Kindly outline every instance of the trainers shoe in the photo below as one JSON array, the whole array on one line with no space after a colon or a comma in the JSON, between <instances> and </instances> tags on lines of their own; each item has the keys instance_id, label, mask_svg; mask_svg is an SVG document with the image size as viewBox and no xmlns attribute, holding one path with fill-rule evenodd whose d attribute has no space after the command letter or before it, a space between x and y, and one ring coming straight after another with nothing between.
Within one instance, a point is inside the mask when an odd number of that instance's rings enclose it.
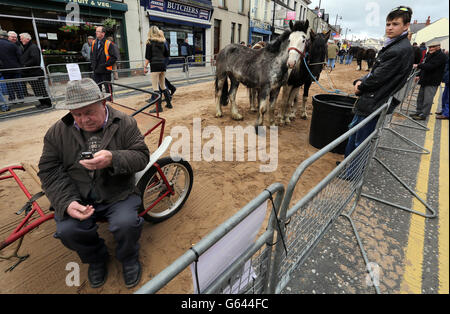
<instances>
[{"instance_id":1,"label":"trainers shoe","mask_svg":"<svg viewBox=\"0 0 450 314\"><path fill-rule=\"evenodd\" d=\"M129 288L135 287L139 282L141 278L142 272L142 270L141 265L138 259L127 262L124 262L122 266L123 266L123 275L126 287Z\"/></svg>"},{"instance_id":2,"label":"trainers shoe","mask_svg":"<svg viewBox=\"0 0 450 314\"><path fill-rule=\"evenodd\" d=\"M92 288L96 288L100 287L106 282L107 276L107 262L101 262L97 263L93 263L89 264L88 273L88 279L90 284Z\"/></svg>"},{"instance_id":3,"label":"trainers shoe","mask_svg":"<svg viewBox=\"0 0 450 314\"><path fill-rule=\"evenodd\" d=\"M446 120L444 119L448 120L449 118L450 117L446 116L439 114L441 115L437 115L436 118L437 119L442 120Z\"/></svg>"},{"instance_id":4,"label":"trainers shoe","mask_svg":"<svg viewBox=\"0 0 450 314\"><path fill-rule=\"evenodd\" d=\"M414 120L426 120L426 117L422 115L415 115L411 118Z\"/></svg>"}]
</instances>

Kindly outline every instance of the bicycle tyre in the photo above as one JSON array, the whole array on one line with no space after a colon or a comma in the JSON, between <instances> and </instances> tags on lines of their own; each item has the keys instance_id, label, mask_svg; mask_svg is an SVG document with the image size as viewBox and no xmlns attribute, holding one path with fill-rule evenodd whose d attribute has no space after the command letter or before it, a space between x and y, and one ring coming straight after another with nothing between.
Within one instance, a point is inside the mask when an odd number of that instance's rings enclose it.
<instances>
[{"instance_id":1,"label":"bicycle tyre","mask_svg":"<svg viewBox=\"0 0 450 314\"><path fill-rule=\"evenodd\" d=\"M165 197L156 204L155 207L142 216L147 221L155 223L161 222L171 217L181 210L191 191L193 183L193 173L192 168L188 162L182 159L175 161L170 157L166 157L156 161L166 177L169 183L175 191L175 195L169 195ZM142 204L139 214L142 212L160 196L167 191L167 187L162 179L155 166L151 166L138 182L137 186L141 194ZM178 178L175 177L176 173L170 178L170 168L175 168L182 171L184 175L183 185L180 190L174 181ZM172 197L176 201L172 202Z\"/></svg>"}]
</instances>

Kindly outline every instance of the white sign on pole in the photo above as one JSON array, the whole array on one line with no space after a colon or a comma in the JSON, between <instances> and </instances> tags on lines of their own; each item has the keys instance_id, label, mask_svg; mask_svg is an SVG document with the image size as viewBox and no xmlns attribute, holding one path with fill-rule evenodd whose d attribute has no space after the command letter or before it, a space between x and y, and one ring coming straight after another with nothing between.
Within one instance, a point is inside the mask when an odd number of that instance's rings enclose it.
<instances>
[{"instance_id":1,"label":"white sign on pole","mask_svg":"<svg viewBox=\"0 0 450 314\"><path fill-rule=\"evenodd\" d=\"M267 202L265 202L236 226L221 239L199 257L197 264L198 282L200 286L200 291L206 288L241 255L253 244L265 218L267 209ZM242 269L240 279L233 286L229 286L225 289L226 293L237 293L249 283L251 279L257 278L255 274L249 260ZM195 262L190 265L193 278L194 293L199 293L195 276Z\"/></svg>"},{"instance_id":2,"label":"white sign on pole","mask_svg":"<svg viewBox=\"0 0 450 314\"><path fill-rule=\"evenodd\" d=\"M69 78L71 81L76 80L81 80L82 78L81 73L79 67L79 65L75 63L68 63L70 64L66 64L67 71L69 76Z\"/></svg>"}]
</instances>

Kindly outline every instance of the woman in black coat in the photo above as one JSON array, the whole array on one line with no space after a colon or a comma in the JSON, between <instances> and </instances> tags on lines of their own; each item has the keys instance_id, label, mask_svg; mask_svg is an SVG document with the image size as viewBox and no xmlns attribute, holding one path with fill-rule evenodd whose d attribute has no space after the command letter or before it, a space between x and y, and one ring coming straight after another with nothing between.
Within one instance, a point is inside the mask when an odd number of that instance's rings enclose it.
<instances>
[{"instance_id":1,"label":"woman in black coat","mask_svg":"<svg viewBox=\"0 0 450 314\"><path fill-rule=\"evenodd\" d=\"M172 108L170 97L170 91L166 89L165 80L166 64L166 60L169 56L169 51L167 47L165 38L162 32L156 26L152 26L148 33L148 38L146 46L145 59L145 63L144 72L147 73L148 71L148 66L150 63L151 73L151 79L153 91L159 93L159 88L163 91L166 101L166 108ZM157 105L159 108L159 112L163 111L159 102ZM156 110L152 110L151 112L156 112Z\"/></svg>"}]
</instances>

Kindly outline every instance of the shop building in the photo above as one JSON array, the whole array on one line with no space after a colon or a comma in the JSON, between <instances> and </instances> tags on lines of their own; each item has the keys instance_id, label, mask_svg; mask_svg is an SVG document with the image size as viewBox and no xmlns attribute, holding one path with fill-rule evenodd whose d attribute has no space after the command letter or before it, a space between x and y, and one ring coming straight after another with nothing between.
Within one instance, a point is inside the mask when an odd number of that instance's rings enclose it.
<instances>
[{"instance_id":1,"label":"shop building","mask_svg":"<svg viewBox=\"0 0 450 314\"><path fill-rule=\"evenodd\" d=\"M231 43L239 43L243 42L248 45L249 23L249 18L250 0L213 0L212 2L214 9L213 18L212 18L214 25L212 36L213 46L210 54L216 55L217 53L227 45Z\"/></svg>"},{"instance_id":2,"label":"shop building","mask_svg":"<svg viewBox=\"0 0 450 314\"><path fill-rule=\"evenodd\" d=\"M127 4L122 0L115 1L97 0L43 0L37 1L15 0L0 0L0 26L3 30L14 31L18 34L23 33L29 33L32 37L34 42L40 46L44 65L63 63L77 63L86 61L82 55L81 50L89 35L95 36L95 27L99 25L106 26L106 36L111 36L119 48L122 60L128 60L129 54L127 42L127 29L125 15L128 10ZM73 19L78 16L78 20Z\"/></svg>"},{"instance_id":3,"label":"shop building","mask_svg":"<svg viewBox=\"0 0 450 314\"><path fill-rule=\"evenodd\" d=\"M154 25L163 31L170 48L171 63L182 62L181 46L187 38L191 49L190 50L195 57L195 61L202 62L203 56L208 55L211 50L211 20L213 8L210 0L140 0L140 4L143 9L140 13L140 16L143 21L141 27L141 39L144 52L149 28Z\"/></svg>"}]
</instances>

